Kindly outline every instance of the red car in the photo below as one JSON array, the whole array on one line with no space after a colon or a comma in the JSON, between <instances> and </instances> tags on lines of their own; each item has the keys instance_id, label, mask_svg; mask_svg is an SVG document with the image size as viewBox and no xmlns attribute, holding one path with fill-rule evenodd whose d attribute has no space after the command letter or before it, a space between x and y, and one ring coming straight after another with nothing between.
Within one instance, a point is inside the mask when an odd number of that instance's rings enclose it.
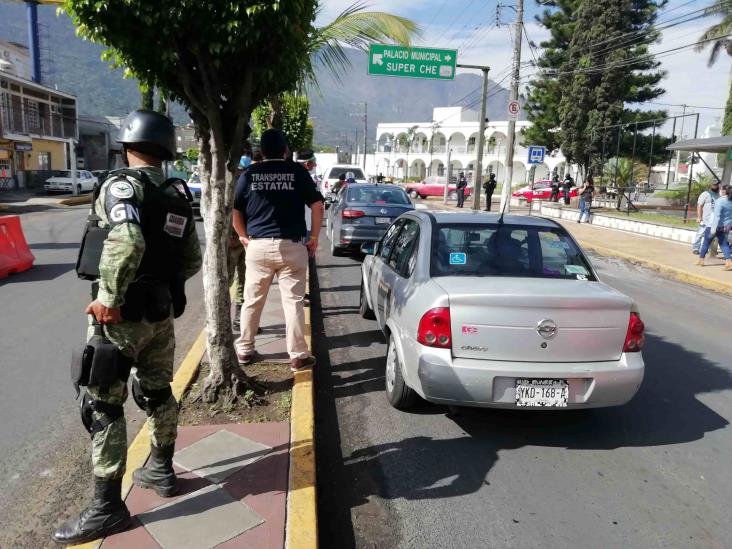
<instances>
[{"instance_id":1,"label":"red car","mask_svg":"<svg viewBox=\"0 0 732 549\"><path fill-rule=\"evenodd\" d=\"M420 182L406 184L405 191L413 198L425 198L430 196L443 197L445 184L447 179L446 176L430 176ZM451 183L448 188L448 198L451 200L457 200L457 188L455 184ZM465 198L469 197L472 191L470 184L465 189Z\"/></svg>"},{"instance_id":2,"label":"red car","mask_svg":"<svg viewBox=\"0 0 732 549\"><path fill-rule=\"evenodd\" d=\"M522 188L512 193L512 197L525 197L528 203L535 199L549 200L551 196L551 180L540 180L533 183L533 191L530 185ZM578 187L572 187L570 191L570 197L576 197L578 194ZM559 199L560 201L563 197L562 189L560 185Z\"/></svg>"}]
</instances>

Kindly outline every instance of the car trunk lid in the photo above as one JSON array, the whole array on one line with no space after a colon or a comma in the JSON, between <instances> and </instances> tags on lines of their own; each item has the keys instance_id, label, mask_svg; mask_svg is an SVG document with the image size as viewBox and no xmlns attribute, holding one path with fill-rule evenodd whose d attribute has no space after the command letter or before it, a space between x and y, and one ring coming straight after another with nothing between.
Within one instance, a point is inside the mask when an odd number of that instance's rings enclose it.
<instances>
[{"instance_id":1,"label":"car trunk lid","mask_svg":"<svg viewBox=\"0 0 732 549\"><path fill-rule=\"evenodd\" d=\"M618 360L622 352L631 308L631 300L601 283L592 281L489 277L482 278L450 277L436 277L435 280L449 296L452 336L452 352L455 357L505 361L546 362L586 362Z\"/></svg>"}]
</instances>

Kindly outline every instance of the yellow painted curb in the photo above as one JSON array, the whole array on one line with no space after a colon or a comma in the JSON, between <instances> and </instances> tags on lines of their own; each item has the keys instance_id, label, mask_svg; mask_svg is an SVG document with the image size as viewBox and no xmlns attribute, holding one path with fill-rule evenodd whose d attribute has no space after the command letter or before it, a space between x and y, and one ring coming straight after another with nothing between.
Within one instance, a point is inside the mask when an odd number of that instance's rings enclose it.
<instances>
[{"instance_id":1,"label":"yellow painted curb","mask_svg":"<svg viewBox=\"0 0 732 549\"><path fill-rule=\"evenodd\" d=\"M601 255L619 258L650 268L669 276L681 282L711 290L732 296L732 282L726 282L695 274L685 272L676 268L609 248L586 242L579 238L577 240L583 248L593 251Z\"/></svg>"},{"instance_id":2,"label":"yellow painted curb","mask_svg":"<svg viewBox=\"0 0 732 549\"><path fill-rule=\"evenodd\" d=\"M200 363L206 350L206 331L202 330L185 357L175 374L171 387L176 400L180 401L180 399L198 371ZM149 455L150 441L148 422L146 421L128 448L127 456L126 469L122 482L122 499L126 498L132 486L132 472L136 469L143 466ZM103 540L97 540L85 544L69 546L79 549L93 549L100 546Z\"/></svg>"},{"instance_id":3,"label":"yellow painted curb","mask_svg":"<svg viewBox=\"0 0 732 549\"><path fill-rule=\"evenodd\" d=\"M58 204L63 205L69 206L85 204L91 204L92 192L84 195L71 197L71 198L62 199L58 201Z\"/></svg>"},{"instance_id":4,"label":"yellow painted curb","mask_svg":"<svg viewBox=\"0 0 732 549\"><path fill-rule=\"evenodd\" d=\"M287 549L314 549L318 547L317 503L314 434L314 396L313 369L295 373L292 394L289 485L287 505L286 544ZM305 309L305 335L308 346L312 351L311 309L308 305Z\"/></svg>"}]
</instances>

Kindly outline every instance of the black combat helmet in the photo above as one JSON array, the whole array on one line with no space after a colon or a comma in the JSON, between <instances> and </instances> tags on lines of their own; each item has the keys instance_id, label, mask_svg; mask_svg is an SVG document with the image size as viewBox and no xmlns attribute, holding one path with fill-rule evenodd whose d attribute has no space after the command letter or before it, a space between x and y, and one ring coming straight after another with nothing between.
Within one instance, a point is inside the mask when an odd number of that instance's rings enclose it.
<instances>
[{"instance_id":1,"label":"black combat helmet","mask_svg":"<svg viewBox=\"0 0 732 549\"><path fill-rule=\"evenodd\" d=\"M137 110L130 113L124 121L116 141L121 143L133 150L165 160L172 160L175 156L176 147L174 126L168 117L151 110Z\"/></svg>"}]
</instances>

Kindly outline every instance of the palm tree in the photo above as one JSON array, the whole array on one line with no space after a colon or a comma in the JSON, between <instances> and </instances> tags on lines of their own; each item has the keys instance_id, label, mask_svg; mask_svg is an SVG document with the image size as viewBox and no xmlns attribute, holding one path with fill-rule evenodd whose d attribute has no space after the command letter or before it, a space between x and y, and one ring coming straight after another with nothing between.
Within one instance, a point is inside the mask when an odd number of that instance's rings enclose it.
<instances>
[{"instance_id":1,"label":"palm tree","mask_svg":"<svg viewBox=\"0 0 732 549\"><path fill-rule=\"evenodd\" d=\"M728 0L715 0L715 2L705 10L705 15L719 15L723 18L717 23L708 28L701 36L696 46L696 51L702 51L711 43L712 45L707 64L711 66L716 62L722 49L726 49L727 53L732 55L732 40L730 40L730 34L732 34L732 1ZM729 84L731 86L726 105L722 131L723 136L732 134L732 77Z\"/></svg>"},{"instance_id":2,"label":"palm tree","mask_svg":"<svg viewBox=\"0 0 732 549\"><path fill-rule=\"evenodd\" d=\"M406 175L405 180L408 181L410 168L409 163L409 154L413 145L418 126L414 125L407 130L406 139L407 152L407 157Z\"/></svg>"},{"instance_id":3,"label":"palm tree","mask_svg":"<svg viewBox=\"0 0 732 549\"><path fill-rule=\"evenodd\" d=\"M416 23L409 19L379 11L364 11L368 5L362 1L358 1L347 8L332 21L323 26L314 28L310 35L307 62L302 68L300 79L294 86L301 94L309 83L317 88L318 84L314 68L320 64L329 69L334 76L341 76L351 65L346 46L368 52L370 43L395 43L409 47L414 38L421 36L421 29ZM269 125L278 127L277 122L279 118L280 105L279 96L269 98L272 108Z\"/></svg>"}]
</instances>

